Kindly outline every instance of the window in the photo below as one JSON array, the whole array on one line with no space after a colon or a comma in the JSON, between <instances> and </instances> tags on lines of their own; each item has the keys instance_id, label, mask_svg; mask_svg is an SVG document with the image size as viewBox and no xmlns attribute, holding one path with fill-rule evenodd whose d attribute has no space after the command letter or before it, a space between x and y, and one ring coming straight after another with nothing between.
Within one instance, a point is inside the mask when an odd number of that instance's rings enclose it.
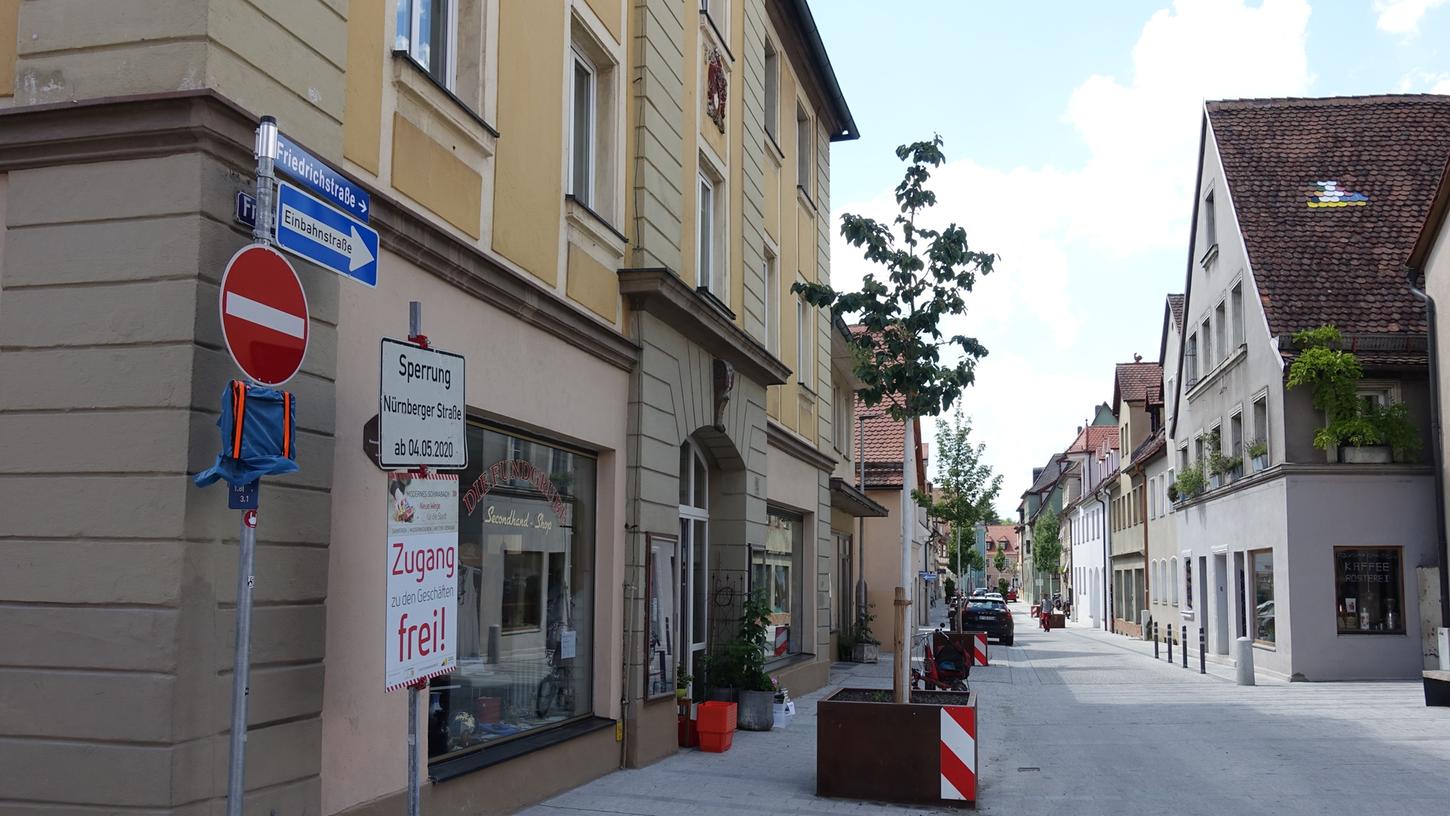
<instances>
[{"instance_id":1,"label":"window","mask_svg":"<svg viewBox=\"0 0 1450 816\"><path fill-rule=\"evenodd\" d=\"M987 551L992 552L995 548L995 543L992 539L987 539L986 543L986 547Z\"/></svg>"},{"instance_id":2,"label":"window","mask_svg":"<svg viewBox=\"0 0 1450 816\"><path fill-rule=\"evenodd\" d=\"M1188 448L1186 443L1178 449L1178 465L1177 470L1181 471L1189 467Z\"/></svg>"},{"instance_id":3,"label":"window","mask_svg":"<svg viewBox=\"0 0 1450 816\"><path fill-rule=\"evenodd\" d=\"M1184 358L1186 385L1191 388L1198 381L1198 343L1196 334L1190 334L1185 347Z\"/></svg>"},{"instance_id":4,"label":"window","mask_svg":"<svg viewBox=\"0 0 1450 816\"><path fill-rule=\"evenodd\" d=\"M1215 202L1214 195L1211 191L1205 198L1203 204L1204 220L1204 236L1205 252L1217 245Z\"/></svg>"},{"instance_id":5,"label":"window","mask_svg":"<svg viewBox=\"0 0 1450 816\"><path fill-rule=\"evenodd\" d=\"M1182 584L1184 591L1184 608L1191 610L1193 609L1193 566L1191 558L1183 560L1183 579Z\"/></svg>"},{"instance_id":6,"label":"window","mask_svg":"<svg viewBox=\"0 0 1450 816\"><path fill-rule=\"evenodd\" d=\"M780 287L777 257L768 246L764 251L765 320L766 324L767 348L775 357L780 358Z\"/></svg>"},{"instance_id":7,"label":"window","mask_svg":"<svg viewBox=\"0 0 1450 816\"><path fill-rule=\"evenodd\" d=\"M764 73L764 125L766 133L773 142L778 144L779 140L778 128L779 110L779 55L772 41L767 37L765 44Z\"/></svg>"},{"instance_id":8,"label":"window","mask_svg":"<svg viewBox=\"0 0 1450 816\"><path fill-rule=\"evenodd\" d=\"M454 45L457 30L451 2L447 0L397 0L394 51L405 53L439 84L452 91L456 88L454 65Z\"/></svg>"},{"instance_id":9,"label":"window","mask_svg":"<svg viewBox=\"0 0 1450 816\"><path fill-rule=\"evenodd\" d=\"M1267 404L1268 398L1266 393L1254 401L1252 410L1253 410L1254 435L1255 441L1260 442L1267 446L1269 439L1268 414Z\"/></svg>"},{"instance_id":10,"label":"window","mask_svg":"<svg viewBox=\"0 0 1450 816\"><path fill-rule=\"evenodd\" d=\"M1229 356L1230 348L1228 341L1228 330L1227 307L1226 302L1220 301L1215 310L1214 317L1216 333L1215 338L1215 345L1221 358L1225 359Z\"/></svg>"},{"instance_id":11,"label":"window","mask_svg":"<svg viewBox=\"0 0 1450 816\"><path fill-rule=\"evenodd\" d=\"M814 391L813 357L812 352L813 313L809 304L802 296L796 300L796 326L797 330L796 365L796 381L807 389Z\"/></svg>"},{"instance_id":12,"label":"window","mask_svg":"<svg viewBox=\"0 0 1450 816\"><path fill-rule=\"evenodd\" d=\"M1205 457L1204 438L1201 434L1194 437L1194 461L1200 467L1205 467Z\"/></svg>"},{"instance_id":13,"label":"window","mask_svg":"<svg viewBox=\"0 0 1450 816\"><path fill-rule=\"evenodd\" d=\"M1273 559L1271 550L1258 550L1249 552L1253 574L1253 587L1252 600L1254 604L1254 640L1271 644L1275 642L1275 616Z\"/></svg>"},{"instance_id":14,"label":"window","mask_svg":"<svg viewBox=\"0 0 1450 816\"><path fill-rule=\"evenodd\" d=\"M1216 359L1214 355L1215 351L1213 347L1211 331L1211 324L1209 318L1205 317L1201 324L1199 335L1202 346L1201 351L1202 371L1205 375L1213 369Z\"/></svg>"},{"instance_id":15,"label":"window","mask_svg":"<svg viewBox=\"0 0 1450 816\"><path fill-rule=\"evenodd\" d=\"M445 759L592 714L596 461L590 456L490 427L470 423L467 430L470 467L460 475L456 642L457 671L432 681L428 734L429 760ZM541 700L538 691L543 678L550 678L554 693Z\"/></svg>"},{"instance_id":16,"label":"window","mask_svg":"<svg viewBox=\"0 0 1450 816\"><path fill-rule=\"evenodd\" d=\"M1230 427L1229 448L1225 453L1230 459L1237 458L1242 460L1244 453L1242 412L1237 412L1231 416Z\"/></svg>"},{"instance_id":17,"label":"window","mask_svg":"<svg viewBox=\"0 0 1450 816\"><path fill-rule=\"evenodd\" d=\"M1338 547L1334 549L1338 634L1405 634L1402 585L1402 550L1398 547L1354 548Z\"/></svg>"},{"instance_id":18,"label":"window","mask_svg":"<svg viewBox=\"0 0 1450 816\"><path fill-rule=\"evenodd\" d=\"M714 295L721 303L729 304L728 273L724 255L723 222L725 214L723 187L719 178L711 173L703 171L698 175L697 238L697 285Z\"/></svg>"},{"instance_id":19,"label":"window","mask_svg":"<svg viewBox=\"0 0 1450 816\"><path fill-rule=\"evenodd\" d=\"M1230 298L1232 313L1232 341L1235 349L1245 344L1245 336L1243 307L1243 285L1241 281L1233 287Z\"/></svg>"},{"instance_id":20,"label":"window","mask_svg":"<svg viewBox=\"0 0 1450 816\"><path fill-rule=\"evenodd\" d=\"M766 543L764 549L752 549L751 591L760 593L771 609L770 631L766 651L767 660L800 653L802 649L804 595L802 579L803 518L772 510L767 517Z\"/></svg>"},{"instance_id":21,"label":"window","mask_svg":"<svg viewBox=\"0 0 1450 816\"><path fill-rule=\"evenodd\" d=\"M812 198L811 192L812 168L814 160L814 130L812 122L804 107L798 104L796 117L797 131L797 182L808 198Z\"/></svg>"},{"instance_id":22,"label":"window","mask_svg":"<svg viewBox=\"0 0 1450 816\"><path fill-rule=\"evenodd\" d=\"M1172 584L1171 599L1171 604L1175 606L1179 604L1178 559L1176 556L1169 559Z\"/></svg>"},{"instance_id":23,"label":"window","mask_svg":"<svg viewBox=\"0 0 1450 816\"><path fill-rule=\"evenodd\" d=\"M676 688L676 669L681 656L677 648L679 619L678 615L680 578L679 541L647 533L648 564L646 569L648 618L645 697L650 698L673 694Z\"/></svg>"},{"instance_id":24,"label":"window","mask_svg":"<svg viewBox=\"0 0 1450 816\"><path fill-rule=\"evenodd\" d=\"M569 181L569 190L578 202L587 207L594 207L594 171L596 151L595 112L596 88L596 73L591 63L576 51L573 58L570 146L571 159Z\"/></svg>"},{"instance_id":25,"label":"window","mask_svg":"<svg viewBox=\"0 0 1450 816\"><path fill-rule=\"evenodd\" d=\"M851 413L851 397L849 392L837 387L833 387L832 401L833 413L833 439L836 450L843 454L846 458L850 458L851 436L849 425Z\"/></svg>"}]
</instances>

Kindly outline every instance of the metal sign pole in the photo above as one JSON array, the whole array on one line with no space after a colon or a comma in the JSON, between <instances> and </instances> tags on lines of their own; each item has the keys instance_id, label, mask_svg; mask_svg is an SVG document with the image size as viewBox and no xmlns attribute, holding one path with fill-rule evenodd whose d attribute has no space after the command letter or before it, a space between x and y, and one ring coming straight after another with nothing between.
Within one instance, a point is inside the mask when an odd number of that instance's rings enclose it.
<instances>
[{"instance_id":1,"label":"metal sign pole","mask_svg":"<svg viewBox=\"0 0 1450 816\"><path fill-rule=\"evenodd\" d=\"M239 560L236 590L236 614L233 671L233 691L227 797L227 816L241 816L243 809L249 685L251 619L254 583L255 535L257 510L242 510L240 530ZM258 206L253 236L257 242L267 245L271 243L270 209L272 200L273 166L277 151L277 125L274 117L263 116L257 129L254 150L257 163L256 178L256 191Z\"/></svg>"},{"instance_id":2,"label":"metal sign pole","mask_svg":"<svg viewBox=\"0 0 1450 816\"><path fill-rule=\"evenodd\" d=\"M408 686L407 702L408 708L408 754L407 765L408 771L407 816L420 816L420 779L417 754L419 737L419 720L418 716L419 692L424 683L418 682ZM422 331L422 303L417 301L409 301L409 340L427 348L428 343Z\"/></svg>"}]
</instances>

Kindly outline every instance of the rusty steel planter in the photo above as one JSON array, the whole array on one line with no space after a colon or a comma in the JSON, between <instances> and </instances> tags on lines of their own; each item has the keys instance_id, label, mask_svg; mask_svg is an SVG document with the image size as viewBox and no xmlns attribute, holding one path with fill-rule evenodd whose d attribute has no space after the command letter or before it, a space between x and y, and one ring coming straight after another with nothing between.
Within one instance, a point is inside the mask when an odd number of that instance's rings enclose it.
<instances>
[{"instance_id":1,"label":"rusty steel planter","mask_svg":"<svg viewBox=\"0 0 1450 816\"><path fill-rule=\"evenodd\" d=\"M942 708L946 705L976 707L975 692L914 691L910 703L859 701L850 698L865 695L882 695L889 702L891 690L841 688L817 704L817 761L816 792L818 796L882 802L975 807L975 800L942 799ZM970 767L979 770L974 743Z\"/></svg>"}]
</instances>

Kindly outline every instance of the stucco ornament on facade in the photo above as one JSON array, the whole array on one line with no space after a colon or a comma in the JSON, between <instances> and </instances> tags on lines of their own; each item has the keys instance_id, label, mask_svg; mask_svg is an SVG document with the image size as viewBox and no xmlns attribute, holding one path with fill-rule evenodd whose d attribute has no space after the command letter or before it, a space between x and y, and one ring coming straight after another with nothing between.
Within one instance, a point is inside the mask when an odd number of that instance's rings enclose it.
<instances>
[{"instance_id":1,"label":"stucco ornament on facade","mask_svg":"<svg viewBox=\"0 0 1450 816\"><path fill-rule=\"evenodd\" d=\"M707 113L721 133L725 133L725 115L727 95L727 81L721 54L718 48L712 48L707 60L707 82L706 105Z\"/></svg>"}]
</instances>

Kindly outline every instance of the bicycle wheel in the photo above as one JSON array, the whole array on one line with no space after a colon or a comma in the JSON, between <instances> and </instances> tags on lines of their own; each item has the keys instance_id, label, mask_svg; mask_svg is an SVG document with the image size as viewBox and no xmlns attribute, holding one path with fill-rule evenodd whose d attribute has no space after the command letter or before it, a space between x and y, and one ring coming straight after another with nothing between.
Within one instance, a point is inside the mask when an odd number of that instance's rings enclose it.
<instances>
[{"instance_id":1,"label":"bicycle wheel","mask_svg":"<svg viewBox=\"0 0 1450 816\"><path fill-rule=\"evenodd\" d=\"M536 695L536 713L539 718L545 717L551 709L558 695L557 683L554 675L550 674L541 680L538 685Z\"/></svg>"}]
</instances>

